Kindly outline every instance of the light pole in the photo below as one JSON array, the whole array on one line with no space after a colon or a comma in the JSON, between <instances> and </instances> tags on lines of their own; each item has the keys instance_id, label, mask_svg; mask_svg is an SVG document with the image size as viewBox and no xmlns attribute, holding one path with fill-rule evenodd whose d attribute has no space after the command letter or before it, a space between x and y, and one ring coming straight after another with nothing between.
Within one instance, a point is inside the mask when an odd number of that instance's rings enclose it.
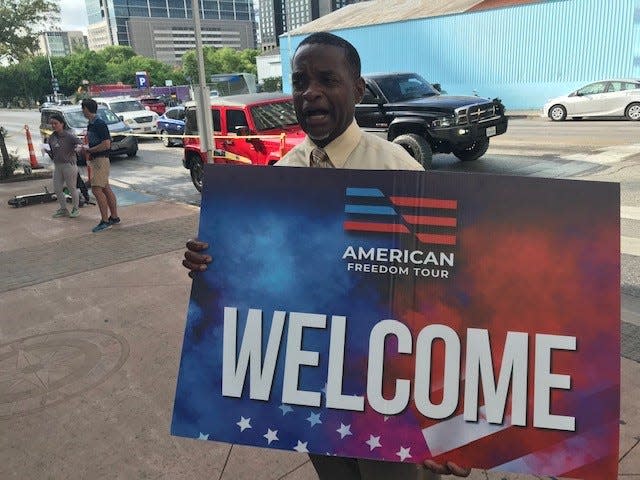
<instances>
[{"instance_id":1,"label":"light pole","mask_svg":"<svg viewBox=\"0 0 640 480\"><path fill-rule=\"evenodd\" d=\"M58 85L54 73L51 60L51 56L49 40L48 32L44 32L45 42L45 47L49 66L51 75L51 81L53 92L54 101L58 102Z\"/></svg>"}]
</instances>

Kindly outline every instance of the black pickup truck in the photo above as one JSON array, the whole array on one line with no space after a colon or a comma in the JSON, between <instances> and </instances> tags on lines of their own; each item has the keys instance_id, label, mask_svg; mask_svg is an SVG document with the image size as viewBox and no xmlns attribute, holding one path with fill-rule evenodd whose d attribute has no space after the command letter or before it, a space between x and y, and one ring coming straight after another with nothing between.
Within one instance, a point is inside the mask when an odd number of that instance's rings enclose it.
<instances>
[{"instance_id":1,"label":"black pickup truck","mask_svg":"<svg viewBox=\"0 0 640 480\"><path fill-rule=\"evenodd\" d=\"M401 145L428 170L430 168L433 153L452 153L462 161L476 160L486 153L489 146L489 137L506 133L508 121L504 107L499 99L491 100L476 96L456 96L444 95L416 73L390 73L384 74L363 75L366 85L365 93L363 99L356 107L355 115L358 125L365 130L385 136L388 140Z\"/></svg>"}]
</instances>

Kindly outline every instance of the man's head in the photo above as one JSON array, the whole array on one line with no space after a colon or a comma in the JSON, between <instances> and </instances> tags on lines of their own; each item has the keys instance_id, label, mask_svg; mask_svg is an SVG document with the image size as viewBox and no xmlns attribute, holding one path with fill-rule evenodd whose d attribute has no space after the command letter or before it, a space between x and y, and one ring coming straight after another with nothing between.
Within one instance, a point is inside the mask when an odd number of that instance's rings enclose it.
<instances>
[{"instance_id":1,"label":"man's head","mask_svg":"<svg viewBox=\"0 0 640 480\"><path fill-rule=\"evenodd\" d=\"M89 98L87 98L82 100L81 104L83 113L86 118L90 119L96 115L98 106L96 101Z\"/></svg>"},{"instance_id":2,"label":"man's head","mask_svg":"<svg viewBox=\"0 0 640 480\"><path fill-rule=\"evenodd\" d=\"M361 64L359 56L352 44L337 36L323 31L311 35L303 40L295 51L292 62L292 79L294 104L298 120L302 128L317 145L323 147L343 133L353 121L355 106L361 99L364 92L364 82L360 75Z\"/></svg>"}]
</instances>

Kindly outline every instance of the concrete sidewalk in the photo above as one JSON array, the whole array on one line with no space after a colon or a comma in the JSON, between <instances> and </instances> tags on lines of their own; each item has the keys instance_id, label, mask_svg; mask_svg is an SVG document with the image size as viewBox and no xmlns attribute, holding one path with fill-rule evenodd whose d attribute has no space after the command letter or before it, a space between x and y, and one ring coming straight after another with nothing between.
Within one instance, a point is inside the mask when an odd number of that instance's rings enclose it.
<instances>
[{"instance_id":1,"label":"concrete sidewalk","mask_svg":"<svg viewBox=\"0 0 640 480\"><path fill-rule=\"evenodd\" d=\"M288 480L316 479L306 455L173 437L169 433L176 377L191 281L180 263L186 239L196 233L199 208L157 200L153 197L119 190L121 225L97 234L89 233L98 220L97 206L83 207L80 218L51 219L56 203L14 208L5 203L11 196L39 191L51 181L42 180L0 184L0 319L0 478L33 479L174 479L211 478L215 479ZM620 451L620 479L640 480L640 366L636 359L622 358L622 409ZM623 319L630 325L640 325L640 303L632 299L623 309ZM470 479L532 479L537 477L491 473L474 470ZM633 327L622 337L634 350L640 343Z\"/></svg>"}]
</instances>

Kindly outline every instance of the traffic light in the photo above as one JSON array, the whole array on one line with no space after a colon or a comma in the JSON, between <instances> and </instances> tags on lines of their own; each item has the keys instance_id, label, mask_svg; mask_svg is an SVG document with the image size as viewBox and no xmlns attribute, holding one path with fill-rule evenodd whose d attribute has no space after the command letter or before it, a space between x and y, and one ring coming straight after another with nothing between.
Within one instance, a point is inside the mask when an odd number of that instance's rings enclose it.
<instances>
[{"instance_id":1,"label":"traffic light","mask_svg":"<svg viewBox=\"0 0 640 480\"><path fill-rule=\"evenodd\" d=\"M59 89L59 84L57 79L56 78L52 78L51 82L52 84L52 88L55 93L57 93Z\"/></svg>"}]
</instances>

